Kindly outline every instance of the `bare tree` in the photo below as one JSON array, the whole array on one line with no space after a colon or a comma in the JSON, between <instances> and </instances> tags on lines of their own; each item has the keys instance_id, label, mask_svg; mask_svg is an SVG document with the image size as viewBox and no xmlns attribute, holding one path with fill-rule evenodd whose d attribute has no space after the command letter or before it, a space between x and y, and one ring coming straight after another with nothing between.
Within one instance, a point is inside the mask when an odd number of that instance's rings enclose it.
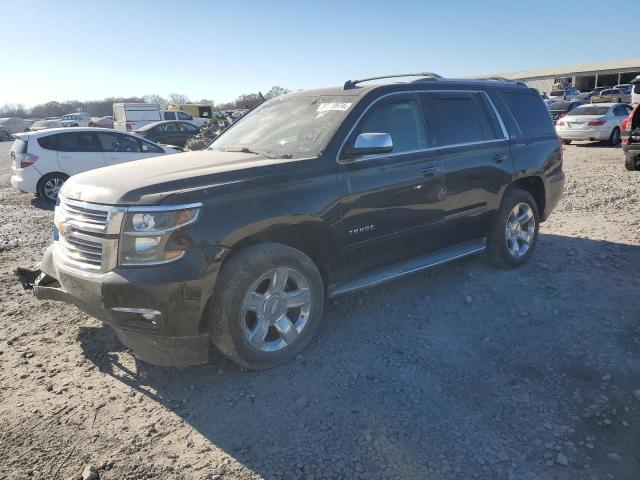
<instances>
[{"instance_id":1,"label":"bare tree","mask_svg":"<svg viewBox=\"0 0 640 480\"><path fill-rule=\"evenodd\" d=\"M175 104L184 104L191 103L189 97L183 94L173 93L169 94L169 99L170 103Z\"/></svg>"},{"instance_id":2,"label":"bare tree","mask_svg":"<svg viewBox=\"0 0 640 480\"><path fill-rule=\"evenodd\" d=\"M163 106L167 106L169 102L166 99L161 96L157 94L150 94L143 96L143 98L145 103L155 104L159 104Z\"/></svg>"},{"instance_id":3,"label":"bare tree","mask_svg":"<svg viewBox=\"0 0 640 480\"><path fill-rule=\"evenodd\" d=\"M273 86L265 95L266 100L285 94L292 92L290 90L280 86Z\"/></svg>"}]
</instances>

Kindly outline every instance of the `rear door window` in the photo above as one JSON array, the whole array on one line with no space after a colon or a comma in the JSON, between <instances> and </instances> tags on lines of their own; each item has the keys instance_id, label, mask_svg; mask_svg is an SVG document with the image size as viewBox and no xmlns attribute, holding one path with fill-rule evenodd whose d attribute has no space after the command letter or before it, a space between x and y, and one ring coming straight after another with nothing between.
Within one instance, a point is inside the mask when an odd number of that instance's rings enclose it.
<instances>
[{"instance_id":1,"label":"rear door window","mask_svg":"<svg viewBox=\"0 0 640 480\"><path fill-rule=\"evenodd\" d=\"M469 92L433 92L425 95L424 110L428 123L431 144L435 146L442 146L474 143L498 139L499 136L485 107L478 94Z\"/></svg>"},{"instance_id":2,"label":"rear door window","mask_svg":"<svg viewBox=\"0 0 640 480\"><path fill-rule=\"evenodd\" d=\"M548 135L555 135L555 130L548 112L539 96L532 92L516 92L502 91L500 94L518 125L523 134L527 137L536 137Z\"/></svg>"},{"instance_id":3,"label":"rear door window","mask_svg":"<svg viewBox=\"0 0 640 480\"><path fill-rule=\"evenodd\" d=\"M141 141L128 135L112 133L97 133L101 146L101 151L106 152L116 152L120 153L125 152L141 152Z\"/></svg>"},{"instance_id":4,"label":"rear door window","mask_svg":"<svg viewBox=\"0 0 640 480\"><path fill-rule=\"evenodd\" d=\"M44 149L51 150L58 150L57 142L57 138L61 136L62 135L50 135L48 136L42 137L37 140L40 147Z\"/></svg>"},{"instance_id":5,"label":"rear door window","mask_svg":"<svg viewBox=\"0 0 640 480\"><path fill-rule=\"evenodd\" d=\"M175 112L171 112L165 111L164 114L164 120L174 120L176 119Z\"/></svg>"},{"instance_id":6,"label":"rear door window","mask_svg":"<svg viewBox=\"0 0 640 480\"><path fill-rule=\"evenodd\" d=\"M199 129L193 125L188 123L183 122L178 124L179 129L184 132L191 134L196 133Z\"/></svg>"}]
</instances>

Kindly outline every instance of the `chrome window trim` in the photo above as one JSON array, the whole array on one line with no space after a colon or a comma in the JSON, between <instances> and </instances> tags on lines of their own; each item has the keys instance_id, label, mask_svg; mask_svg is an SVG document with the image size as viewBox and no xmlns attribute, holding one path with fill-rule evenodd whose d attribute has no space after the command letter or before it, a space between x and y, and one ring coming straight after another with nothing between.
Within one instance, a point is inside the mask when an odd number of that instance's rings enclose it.
<instances>
[{"instance_id":1,"label":"chrome window trim","mask_svg":"<svg viewBox=\"0 0 640 480\"><path fill-rule=\"evenodd\" d=\"M430 90L414 90L388 93L381 96L367 106L357 119L343 140L336 156L336 162L343 165L367 160L385 158L392 156L405 155L422 152L427 152L449 148L464 146L484 144L499 141L508 141L509 139L505 125L495 105L487 93L482 90L434 89ZM422 149L400 152L381 154L368 155L347 161L341 159L342 152L345 147L347 142L362 119L370 109L380 101L391 96L407 94L427 94L430 93L464 93L481 94L487 99L499 123L504 138L499 138L474 142L437 146L433 146Z\"/></svg>"}]
</instances>

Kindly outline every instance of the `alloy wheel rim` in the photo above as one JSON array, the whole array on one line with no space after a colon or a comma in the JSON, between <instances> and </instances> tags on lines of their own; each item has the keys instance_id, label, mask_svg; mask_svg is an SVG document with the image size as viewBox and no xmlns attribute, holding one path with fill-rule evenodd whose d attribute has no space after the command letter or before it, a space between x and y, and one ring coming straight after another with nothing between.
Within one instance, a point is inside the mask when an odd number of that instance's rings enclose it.
<instances>
[{"instance_id":1,"label":"alloy wheel rim","mask_svg":"<svg viewBox=\"0 0 640 480\"><path fill-rule=\"evenodd\" d=\"M244 338L253 349L264 352L275 352L291 346L295 343L308 323L309 315L311 310L312 296L308 281L296 270L286 267L279 267L266 272L251 285L244 297L241 310L241 325Z\"/></svg>"},{"instance_id":2,"label":"alloy wheel rim","mask_svg":"<svg viewBox=\"0 0 640 480\"><path fill-rule=\"evenodd\" d=\"M506 222L505 235L507 249L514 258L519 258L525 255L531 247L534 241L536 224L534 215L531 206L526 203L519 203L512 209Z\"/></svg>"},{"instance_id":3,"label":"alloy wheel rim","mask_svg":"<svg viewBox=\"0 0 640 480\"><path fill-rule=\"evenodd\" d=\"M52 200L56 200L59 192L64 182L61 178L51 178L45 183L44 188L45 194L48 198Z\"/></svg>"}]
</instances>

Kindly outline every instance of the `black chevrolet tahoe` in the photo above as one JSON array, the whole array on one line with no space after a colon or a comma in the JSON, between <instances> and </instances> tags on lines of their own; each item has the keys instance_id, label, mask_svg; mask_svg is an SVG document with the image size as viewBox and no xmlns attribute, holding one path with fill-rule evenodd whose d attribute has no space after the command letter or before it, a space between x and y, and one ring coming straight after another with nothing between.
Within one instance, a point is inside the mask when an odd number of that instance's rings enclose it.
<instances>
[{"instance_id":1,"label":"black chevrolet tahoe","mask_svg":"<svg viewBox=\"0 0 640 480\"><path fill-rule=\"evenodd\" d=\"M501 266L516 267L527 261L536 247L539 226L557 205L564 185L561 144L538 92L517 81L444 79L434 74L421 74L417 81L372 84L370 79L346 82L342 87L292 93L266 101L224 132L206 150L159 157L94 170L71 177L62 188L55 211L54 239L37 269L19 269L18 277L40 299L67 301L113 327L121 341L143 360L160 365L187 365L207 362L211 343L236 363L252 369L265 369L287 362L309 343L321 320L325 299L343 295L446 262L485 251Z\"/></svg>"}]
</instances>

